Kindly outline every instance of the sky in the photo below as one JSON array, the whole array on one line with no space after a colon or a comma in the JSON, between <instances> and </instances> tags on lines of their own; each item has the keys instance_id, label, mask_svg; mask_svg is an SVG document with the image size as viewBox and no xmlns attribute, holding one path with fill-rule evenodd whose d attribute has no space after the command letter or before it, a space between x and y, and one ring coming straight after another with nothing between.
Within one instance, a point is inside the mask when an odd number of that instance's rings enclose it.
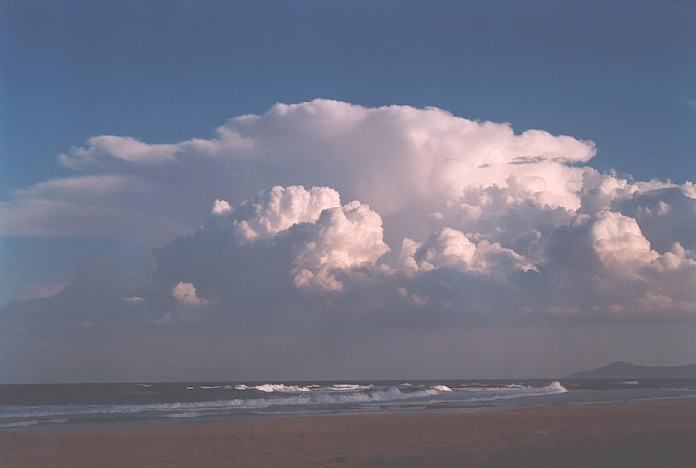
<instances>
[{"instance_id":1,"label":"sky","mask_svg":"<svg viewBox=\"0 0 696 468\"><path fill-rule=\"evenodd\" d=\"M696 4L688 1L365 1L295 2L6 0L0 4L0 382L247 379L380 378L474 378L559 376L619 359L648 364L678 364L696 361L696 131Z\"/></svg>"}]
</instances>

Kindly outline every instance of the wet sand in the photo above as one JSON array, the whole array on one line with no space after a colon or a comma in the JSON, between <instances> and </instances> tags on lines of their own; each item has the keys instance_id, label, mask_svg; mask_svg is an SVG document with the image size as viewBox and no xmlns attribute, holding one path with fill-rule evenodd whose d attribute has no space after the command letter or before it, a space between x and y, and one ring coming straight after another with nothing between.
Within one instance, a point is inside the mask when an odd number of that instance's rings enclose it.
<instances>
[{"instance_id":1,"label":"wet sand","mask_svg":"<svg viewBox=\"0 0 696 468\"><path fill-rule=\"evenodd\" d=\"M562 406L471 412L441 412L362 414L268 418L220 423L194 423L153 427L114 427L5 430L0 432L0 467L114 467L118 466L265 467L373 466L578 467L696 467L696 402L668 402Z\"/></svg>"}]
</instances>

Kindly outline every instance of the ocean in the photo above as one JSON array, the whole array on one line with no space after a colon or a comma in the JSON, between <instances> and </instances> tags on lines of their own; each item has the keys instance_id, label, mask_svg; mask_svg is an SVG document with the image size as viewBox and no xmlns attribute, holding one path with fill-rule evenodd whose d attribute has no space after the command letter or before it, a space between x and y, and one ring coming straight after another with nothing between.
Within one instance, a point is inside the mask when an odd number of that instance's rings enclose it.
<instances>
[{"instance_id":1,"label":"ocean","mask_svg":"<svg viewBox=\"0 0 696 468\"><path fill-rule=\"evenodd\" d=\"M696 379L586 380L509 380L310 381L302 382L217 382L58 384L16 384L0 385L0 430L36 427L69 427L114 424L148 425L186 422L223 421L232 419L327 413L419 410L481 410L498 407L672 400L696 398Z\"/></svg>"}]
</instances>

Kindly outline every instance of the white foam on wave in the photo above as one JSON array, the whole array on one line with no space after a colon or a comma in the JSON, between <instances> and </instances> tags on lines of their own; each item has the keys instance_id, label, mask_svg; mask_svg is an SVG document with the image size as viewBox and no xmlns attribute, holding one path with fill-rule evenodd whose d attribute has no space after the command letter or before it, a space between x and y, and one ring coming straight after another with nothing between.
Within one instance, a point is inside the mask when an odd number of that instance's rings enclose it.
<instances>
[{"instance_id":1,"label":"white foam on wave","mask_svg":"<svg viewBox=\"0 0 696 468\"><path fill-rule=\"evenodd\" d=\"M331 386L324 389L326 390L331 391L360 391L373 389L374 385L347 384L346 384L335 384Z\"/></svg>"},{"instance_id":2,"label":"white foam on wave","mask_svg":"<svg viewBox=\"0 0 696 468\"><path fill-rule=\"evenodd\" d=\"M493 395L481 397L475 397L466 401L480 401L506 399L519 398L534 396L539 396L566 393L568 390L558 381L553 381L546 386L540 387L527 386L511 387L496 387L485 390L493 394Z\"/></svg>"},{"instance_id":3,"label":"white foam on wave","mask_svg":"<svg viewBox=\"0 0 696 468\"><path fill-rule=\"evenodd\" d=\"M544 387L536 387L528 385L518 384L509 384L498 386L463 385L457 388L457 391L477 393L491 393L514 394L521 394L540 393L544 394L551 393L563 393L568 391L559 381L553 381Z\"/></svg>"},{"instance_id":4,"label":"white foam on wave","mask_svg":"<svg viewBox=\"0 0 696 468\"><path fill-rule=\"evenodd\" d=\"M237 390L255 390L267 393L298 393L321 392L341 392L360 391L373 389L375 385L347 384L335 384L323 387L315 384L303 386L282 384L265 383L263 384L250 386L245 384L236 385L234 388Z\"/></svg>"},{"instance_id":5,"label":"white foam on wave","mask_svg":"<svg viewBox=\"0 0 696 468\"><path fill-rule=\"evenodd\" d=\"M466 389L458 389L446 399L431 399L425 402L421 400L414 403L419 405L426 404L436 404L445 402L454 403L476 403L491 402L499 400L517 399L566 393L568 391L559 381L553 381L548 385L541 387L535 387L527 386L510 388L508 387L488 387L488 393L476 390L467 393ZM396 402L393 404L387 403L392 406L396 406ZM471 396L472 394L477 396ZM404 404L403 402L398 404Z\"/></svg>"},{"instance_id":6,"label":"white foam on wave","mask_svg":"<svg viewBox=\"0 0 696 468\"><path fill-rule=\"evenodd\" d=\"M244 384L239 385L235 386L235 389L240 390L256 390L267 393L279 392L280 393L299 393L310 392L314 390L317 386L300 386L280 384L265 383L260 385L252 386L248 386Z\"/></svg>"},{"instance_id":7,"label":"white foam on wave","mask_svg":"<svg viewBox=\"0 0 696 468\"><path fill-rule=\"evenodd\" d=\"M567 388L562 385L559 381L552 381L548 386L544 387L555 392L556 393L564 393L568 391Z\"/></svg>"},{"instance_id":8,"label":"white foam on wave","mask_svg":"<svg viewBox=\"0 0 696 468\"><path fill-rule=\"evenodd\" d=\"M67 419L57 419L30 420L18 421L2 424L0 424L0 428L13 428L30 427L35 425L44 424L61 424L67 422Z\"/></svg>"},{"instance_id":9,"label":"white foam on wave","mask_svg":"<svg viewBox=\"0 0 696 468\"><path fill-rule=\"evenodd\" d=\"M453 392L453 390L449 387L445 385L436 385L430 388L439 392Z\"/></svg>"},{"instance_id":10,"label":"white foam on wave","mask_svg":"<svg viewBox=\"0 0 696 468\"><path fill-rule=\"evenodd\" d=\"M205 413L201 412L181 412L179 413L172 413L164 415L165 417L178 419L179 418L192 418L199 417L205 415Z\"/></svg>"},{"instance_id":11,"label":"white foam on wave","mask_svg":"<svg viewBox=\"0 0 696 468\"><path fill-rule=\"evenodd\" d=\"M427 385L419 384L413 384L409 382L406 382L399 384L398 388L407 388L405 389L414 388L425 388L426 386Z\"/></svg>"}]
</instances>

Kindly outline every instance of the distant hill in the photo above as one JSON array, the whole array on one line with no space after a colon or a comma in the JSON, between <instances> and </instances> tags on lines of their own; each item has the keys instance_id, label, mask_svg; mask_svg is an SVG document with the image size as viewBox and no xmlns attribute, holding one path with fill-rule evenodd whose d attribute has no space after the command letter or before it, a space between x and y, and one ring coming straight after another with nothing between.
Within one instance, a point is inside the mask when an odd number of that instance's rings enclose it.
<instances>
[{"instance_id":1,"label":"distant hill","mask_svg":"<svg viewBox=\"0 0 696 468\"><path fill-rule=\"evenodd\" d=\"M683 365L679 366L644 366L622 361L617 361L605 366L592 370L575 373L565 377L569 379L619 379L642 378L696 378L696 364Z\"/></svg>"}]
</instances>

